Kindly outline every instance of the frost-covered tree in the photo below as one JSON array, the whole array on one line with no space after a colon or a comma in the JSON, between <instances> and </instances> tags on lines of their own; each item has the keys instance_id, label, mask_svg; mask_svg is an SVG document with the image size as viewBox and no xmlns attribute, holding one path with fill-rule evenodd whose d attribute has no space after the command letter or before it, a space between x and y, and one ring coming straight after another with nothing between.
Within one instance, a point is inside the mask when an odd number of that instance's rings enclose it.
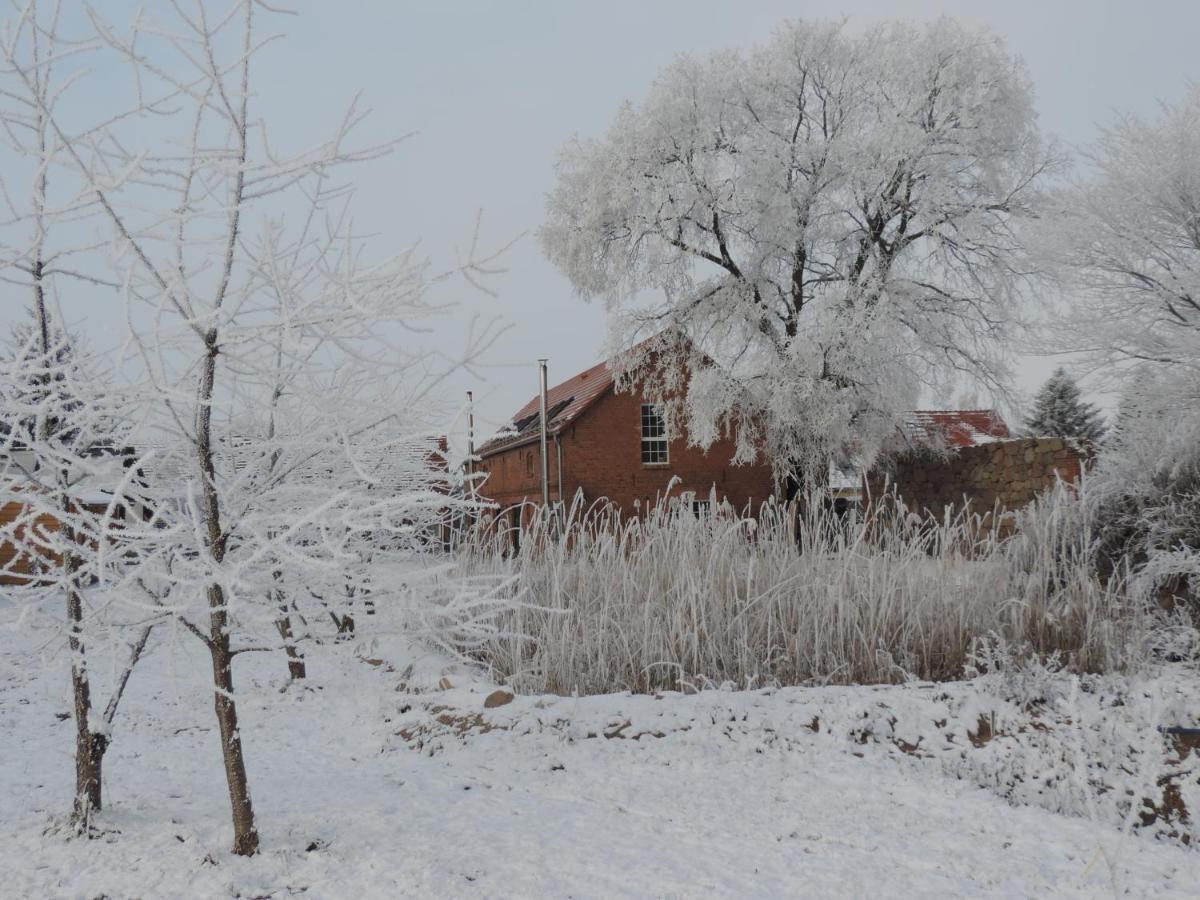
<instances>
[{"instance_id":1,"label":"frost-covered tree","mask_svg":"<svg viewBox=\"0 0 1200 900\"><path fill-rule=\"evenodd\" d=\"M64 330L48 308L35 305L28 307L27 318L16 325L9 341L9 359L13 366L14 380L6 387L11 391L0 414L0 434L16 443L31 444L37 440L41 425L38 410L47 408L49 417L45 424L46 437L68 443L78 440L84 404L82 397L74 396L86 379L76 359L77 339ZM17 410L27 411L23 416L14 415Z\"/></svg>"},{"instance_id":2,"label":"frost-covered tree","mask_svg":"<svg viewBox=\"0 0 1200 900\"><path fill-rule=\"evenodd\" d=\"M762 450L778 465L824 471L831 453L851 445L866 463L917 402L923 387L961 375L991 388L1001 388L1007 373L1006 343L1018 318L1018 294L1032 271L1019 231L1041 208L1040 180L1058 159L1037 128L1032 87L1023 67L996 37L942 20L930 25L889 24L857 33L837 24L789 21L761 48L682 57L662 71L642 101L622 107L604 138L571 141L562 151L541 237L547 254L584 298L602 297L610 308L616 350L628 349L646 335L656 336L619 360L630 373L649 355L664 364L643 369L644 386L697 444L709 445L723 429L736 433L742 461Z\"/></svg>"},{"instance_id":3,"label":"frost-covered tree","mask_svg":"<svg viewBox=\"0 0 1200 900\"><path fill-rule=\"evenodd\" d=\"M1145 372L1132 383L1089 481L1087 495L1095 520L1100 549L1109 568L1129 563L1135 575L1134 584L1148 594L1164 589L1172 593L1190 592L1194 604L1200 596L1200 384L1160 370Z\"/></svg>"},{"instance_id":4,"label":"frost-covered tree","mask_svg":"<svg viewBox=\"0 0 1200 900\"><path fill-rule=\"evenodd\" d=\"M1033 410L1027 418L1025 424L1026 431L1033 436L1052 436L1076 438L1097 442L1104 436L1105 428L1099 409L1083 399L1076 381L1060 366L1051 375L1035 397Z\"/></svg>"},{"instance_id":5,"label":"frost-covered tree","mask_svg":"<svg viewBox=\"0 0 1200 900\"><path fill-rule=\"evenodd\" d=\"M1047 220L1046 247L1078 302L1072 305L1062 340L1071 348L1087 352L1095 368L1109 373L1118 387L1132 369L1173 371L1171 378L1193 379L1200 371L1200 87L1191 87L1182 101L1164 106L1153 120L1124 115L1084 152L1088 173L1060 194L1056 216Z\"/></svg>"},{"instance_id":6,"label":"frost-covered tree","mask_svg":"<svg viewBox=\"0 0 1200 900\"><path fill-rule=\"evenodd\" d=\"M19 322L0 364L0 488L12 513L0 529L0 540L9 550L7 593L17 617L9 625L58 631L69 654L75 725L73 827L84 832L102 801L102 764L120 697L150 634L150 626L110 615L91 585L102 580L115 558L103 551L128 475L119 453L126 405L103 376L102 365L65 330L58 307L62 293L105 286L83 259L94 250L94 240L80 227L96 209L84 179L71 176L64 142L50 124L76 80L71 69L95 49L89 42L64 39L59 31L59 4L28 1L15 6L0 32L0 151L5 155L0 190L7 213L0 222L0 274L14 296L27 303L28 317ZM117 667L109 701L99 708L93 702L98 692L87 651L93 638L120 645L130 633L127 663ZM76 122L73 139L84 145L96 135L96 129Z\"/></svg>"},{"instance_id":7,"label":"frost-covered tree","mask_svg":"<svg viewBox=\"0 0 1200 900\"><path fill-rule=\"evenodd\" d=\"M253 73L263 44L257 21L273 11L256 0L172 4L163 22L141 14L128 32L118 32L93 15L94 47L132 69L135 105L83 139L48 102L34 103L59 165L83 184L81 203L105 222L111 249L130 339L116 370L135 373L140 440L137 484L129 488L149 518L134 518L99 546L127 564L106 575L108 588L149 621L167 621L202 644L212 663L214 707L231 807L234 853L253 855L259 846L234 680L234 662L243 652L284 651L306 637L292 629L292 610L369 578L374 598L402 598L414 590L413 577L392 576L422 545L424 532L450 516L454 502L430 453L434 390L447 372L478 355L494 332L469 329L460 355L400 340L446 309L429 289L452 272L437 274L411 247L383 260L369 260L349 214L348 191L335 174L346 164L383 155L390 147L352 149L349 136L361 116L352 106L330 137L299 153L287 154L269 138L267 117L254 109ZM470 280L487 268L474 252L457 271ZM36 67L15 72L21 85L32 84Z\"/></svg>"},{"instance_id":8,"label":"frost-covered tree","mask_svg":"<svg viewBox=\"0 0 1200 900\"><path fill-rule=\"evenodd\" d=\"M1133 561L1149 585L1200 579L1200 546L1195 537L1200 516L1196 453L1200 403L1200 87L1192 86L1179 103L1164 104L1154 118L1122 116L1085 153L1089 169L1059 196L1058 215L1048 219L1044 244L1075 302L1061 331L1066 348L1085 352L1094 369L1106 374L1123 395L1120 410L1091 482L1099 507L1108 555Z\"/></svg>"},{"instance_id":9,"label":"frost-covered tree","mask_svg":"<svg viewBox=\"0 0 1200 900\"><path fill-rule=\"evenodd\" d=\"M9 589L21 624L37 629L49 627L64 633L70 656L74 718L76 723L75 778L72 824L80 832L90 829L93 814L102 808L103 764L121 694L150 637L150 626L120 615L112 616L92 586L118 561L104 551L128 482L123 441L127 432L120 419L125 403L100 375L96 361L63 331L47 307L34 307L32 322L22 322L14 331L11 352L0 361L0 489L16 511L0 528L0 542L12 548L5 573L15 583ZM110 701L97 709L92 698L98 693L86 650L92 638L119 643L129 635L129 656L114 679Z\"/></svg>"}]
</instances>

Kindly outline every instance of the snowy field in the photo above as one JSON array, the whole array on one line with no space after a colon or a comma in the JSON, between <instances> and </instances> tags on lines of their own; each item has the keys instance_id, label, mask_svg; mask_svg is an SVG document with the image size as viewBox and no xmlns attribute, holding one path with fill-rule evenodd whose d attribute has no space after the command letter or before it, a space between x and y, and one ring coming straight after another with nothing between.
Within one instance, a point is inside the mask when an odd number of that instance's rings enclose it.
<instances>
[{"instance_id":1,"label":"snowy field","mask_svg":"<svg viewBox=\"0 0 1200 900\"><path fill-rule=\"evenodd\" d=\"M160 640L133 676L106 764L106 803L101 840L67 840L52 829L70 807L72 730L67 673L42 669L27 653L28 640L3 632L0 639L0 844L4 848L0 894L7 897L397 897L997 896L1200 896L1200 852L1092 817L1051 812L1057 793L1025 797L977 786L1005 767L1004 722L1014 712L975 684L811 689L659 696L523 697L485 711L484 700L496 687L398 638L310 647L310 687L281 691L286 670L282 657L255 653L238 659L242 725L264 849L257 857L231 856L227 801L212 715L206 655ZM1197 696L1195 678L1175 677L1163 681L1185 704ZM971 730L982 714L996 725L993 739Z\"/></svg>"}]
</instances>

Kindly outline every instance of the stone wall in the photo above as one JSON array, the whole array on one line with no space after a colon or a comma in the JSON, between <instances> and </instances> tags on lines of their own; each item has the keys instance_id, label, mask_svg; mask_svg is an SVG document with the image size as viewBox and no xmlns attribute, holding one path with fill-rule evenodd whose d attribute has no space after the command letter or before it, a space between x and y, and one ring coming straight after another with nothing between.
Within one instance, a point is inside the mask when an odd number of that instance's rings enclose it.
<instances>
[{"instance_id":1,"label":"stone wall","mask_svg":"<svg viewBox=\"0 0 1200 900\"><path fill-rule=\"evenodd\" d=\"M1077 482L1090 457L1089 449L1062 438L1021 438L994 442L950 451L945 456L929 451L918 451L895 457L872 472L868 478L870 496L881 496L888 478L911 510L927 510L940 516L948 506L958 510L967 499L977 512L988 512L997 504L1006 509L1021 508L1060 479L1068 483Z\"/></svg>"}]
</instances>

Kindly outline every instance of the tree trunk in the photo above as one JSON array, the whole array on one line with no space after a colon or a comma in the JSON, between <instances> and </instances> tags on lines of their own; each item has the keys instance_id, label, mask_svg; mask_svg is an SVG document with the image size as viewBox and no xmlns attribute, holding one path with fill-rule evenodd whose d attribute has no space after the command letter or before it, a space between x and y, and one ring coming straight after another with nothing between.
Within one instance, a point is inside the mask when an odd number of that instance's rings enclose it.
<instances>
[{"instance_id":1,"label":"tree trunk","mask_svg":"<svg viewBox=\"0 0 1200 900\"><path fill-rule=\"evenodd\" d=\"M239 730L232 672L232 656L227 635L214 640L210 648L213 666L215 711L218 722L225 770L230 799L234 832L233 853L250 857L257 852L259 844ZM219 585L209 585L210 605L214 608L213 619L224 618L224 595Z\"/></svg>"},{"instance_id":2,"label":"tree trunk","mask_svg":"<svg viewBox=\"0 0 1200 900\"><path fill-rule=\"evenodd\" d=\"M279 604L281 615L276 624L283 641L288 663L289 677L293 680L306 679L306 662L295 643L289 610L286 601Z\"/></svg>"},{"instance_id":3,"label":"tree trunk","mask_svg":"<svg viewBox=\"0 0 1200 900\"><path fill-rule=\"evenodd\" d=\"M233 853L247 857L256 853L259 844L239 731L232 673L232 658L227 600L220 583L210 582L205 590L210 619L210 630L207 643L212 658L214 678L214 702L230 799L234 832ZM204 480L202 497L206 544L214 562L219 565L225 560L227 536L222 532L219 496L216 487L216 475L211 439L211 410L216 364L219 349L215 330L210 330L204 338L208 349L202 369L197 412L196 445L198 460ZM236 236L236 225L231 232Z\"/></svg>"},{"instance_id":4,"label":"tree trunk","mask_svg":"<svg viewBox=\"0 0 1200 900\"><path fill-rule=\"evenodd\" d=\"M73 814L73 821L77 829L82 833L89 829L92 812L102 810L102 763L108 744L106 736L98 732L93 732L85 727L77 729L76 746L76 791Z\"/></svg>"},{"instance_id":5,"label":"tree trunk","mask_svg":"<svg viewBox=\"0 0 1200 900\"><path fill-rule=\"evenodd\" d=\"M293 680L306 679L306 663L295 642L291 621L289 606L286 594L280 587L274 591L274 599L280 612L280 618L276 620L276 626L284 643L285 652L288 660L289 677ZM273 573L273 578L277 584L282 580L282 573L276 569Z\"/></svg>"},{"instance_id":6,"label":"tree trunk","mask_svg":"<svg viewBox=\"0 0 1200 900\"><path fill-rule=\"evenodd\" d=\"M72 821L77 830L86 831L89 826L92 812L102 808L101 781L101 764L106 745L105 735L92 732L90 728L91 707L89 678L86 669L83 643L78 629L82 613L82 599L78 591L72 588L68 593L68 613L70 624L69 642L72 660L72 683L76 729L76 742L75 759L76 779Z\"/></svg>"},{"instance_id":7,"label":"tree trunk","mask_svg":"<svg viewBox=\"0 0 1200 900\"><path fill-rule=\"evenodd\" d=\"M102 809L102 761L107 745L107 736L91 729L91 696L82 631L83 601L76 574L78 562L73 553L68 551L63 561L68 581L67 598L68 640L71 657L71 675L76 727L76 744L75 757L76 781L72 817L72 822L76 830L82 833L88 830L93 812ZM75 544L75 532L68 526L66 533L68 544ZM64 501L64 510L69 513L69 504Z\"/></svg>"}]
</instances>

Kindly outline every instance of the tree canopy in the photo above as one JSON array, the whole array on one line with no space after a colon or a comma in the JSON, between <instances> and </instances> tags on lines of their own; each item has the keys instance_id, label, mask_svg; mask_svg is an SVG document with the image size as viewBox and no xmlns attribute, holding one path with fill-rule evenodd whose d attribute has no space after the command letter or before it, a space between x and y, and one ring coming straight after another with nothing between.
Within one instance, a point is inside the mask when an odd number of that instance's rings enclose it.
<instances>
[{"instance_id":1,"label":"tree canopy","mask_svg":"<svg viewBox=\"0 0 1200 900\"><path fill-rule=\"evenodd\" d=\"M1018 229L1042 208L1041 178L1059 159L1038 129L1029 78L998 38L942 20L929 25L891 24L856 33L836 24L789 22L756 50L681 57L661 73L641 103L624 105L603 138L571 140L562 151L541 237L546 252L584 298L601 298L608 304L618 351L656 334L620 364L628 375L648 352L672 364L656 366L642 386L664 406L669 424L684 422L691 440L706 446L724 431L736 434L742 461L763 450L775 462L821 470L832 452L849 445L868 460L929 386L944 386L960 375L995 389L1007 378L1007 341L1019 318L1019 294L1032 269Z\"/></svg>"}]
</instances>

